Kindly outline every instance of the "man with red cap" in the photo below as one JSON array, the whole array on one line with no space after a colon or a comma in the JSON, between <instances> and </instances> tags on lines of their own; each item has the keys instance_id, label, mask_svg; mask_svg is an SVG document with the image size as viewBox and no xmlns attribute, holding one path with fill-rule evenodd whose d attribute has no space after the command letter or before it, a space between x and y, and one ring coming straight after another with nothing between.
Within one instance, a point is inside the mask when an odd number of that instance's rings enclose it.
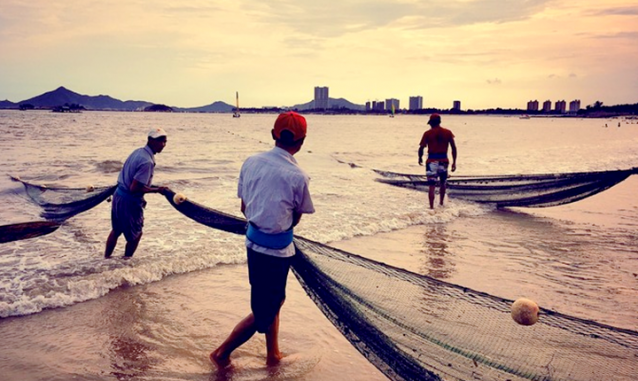
<instances>
[{"instance_id":1,"label":"man with red cap","mask_svg":"<svg viewBox=\"0 0 638 381\"><path fill-rule=\"evenodd\" d=\"M440 114L431 114L428 124L432 127L424 133L421 140L418 152L418 164L423 166L423 159L424 149L428 147L428 156L426 162L426 174L429 187L429 199L430 209L434 209L435 189L437 177L440 182L440 205L444 205L444 199L446 190L447 172L449 161L447 155L448 147L451 147L453 160L451 168L452 173L456 170L457 149L454 139L454 134L449 130L441 126L441 119Z\"/></svg>"},{"instance_id":2,"label":"man with red cap","mask_svg":"<svg viewBox=\"0 0 638 381\"><path fill-rule=\"evenodd\" d=\"M276 145L272 150L249 157L244 163L240 172L238 187L238 196L241 200L241 210L248 222L246 240L249 279L251 286L251 313L238 323L227 339L210 354L211 361L221 369L230 365L230 356L233 351L251 338L257 332L266 334L267 365L277 364L283 358L278 345L279 319L279 311L284 302L286 282L291 262L296 251L293 242L293 227L297 225L303 213L314 213L314 208L309 191L309 177L298 165L293 156L301 149L306 135L307 125L304 117L294 112L287 112L279 115L271 132Z\"/></svg>"}]
</instances>

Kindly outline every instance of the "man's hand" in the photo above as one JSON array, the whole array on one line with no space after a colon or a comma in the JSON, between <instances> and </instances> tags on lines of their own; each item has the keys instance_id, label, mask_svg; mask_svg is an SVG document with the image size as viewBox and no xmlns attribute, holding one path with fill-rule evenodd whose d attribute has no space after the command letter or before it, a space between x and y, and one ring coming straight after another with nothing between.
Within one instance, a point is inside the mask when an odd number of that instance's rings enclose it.
<instances>
[{"instance_id":1,"label":"man's hand","mask_svg":"<svg viewBox=\"0 0 638 381\"><path fill-rule=\"evenodd\" d=\"M454 172L456 169L456 163L453 163L451 167L451 171Z\"/></svg>"},{"instance_id":2,"label":"man's hand","mask_svg":"<svg viewBox=\"0 0 638 381\"><path fill-rule=\"evenodd\" d=\"M418 163L421 167L423 165L423 161L422 157L419 157L418 159Z\"/></svg>"}]
</instances>

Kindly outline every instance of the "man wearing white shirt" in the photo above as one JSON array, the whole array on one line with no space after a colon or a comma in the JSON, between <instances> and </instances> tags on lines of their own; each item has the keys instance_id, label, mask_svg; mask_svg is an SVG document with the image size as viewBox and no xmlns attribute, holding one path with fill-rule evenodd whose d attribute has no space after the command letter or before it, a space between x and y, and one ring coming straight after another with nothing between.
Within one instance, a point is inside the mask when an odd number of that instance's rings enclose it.
<instances>
[{"instance_id":1,"label":"man wearing white shirt","mask_svg":"<svg viewBox=\"0 0 638 381\"><path fill-rule=\"evenodd\" d=\"M250 339L256 332L265 333L267 350L267 364L273 365L279 362L282 356L278 346L279 312L285 298L285 288L290 265L295 252L295 247L293 243L293 227L297 225L303 213L314 213L314 208L309 192L309 177L298 165L293 156L302 148L306 134L307 126L305 118L294 112L287 112L279 115L271 132L276 145L272 150L249 157L243 164L240 174L238 186L238 197L242 199L241 210L248 220L248 227L246 236L249 276L251 287L251 314L240 321L225 341L210 354L210 360L220 368L230 366L230 354L237 348Z\"/></svg>"},{"instance_id":2,"label":"man wearing white shirt","mask_svg":"<svg viewBox=\"0 0 638 381\"><path fill-rule=\"evenodd\" d=\"M167 134L163 128L152 128L148 134L147 145L137 149L127 158L119 175L117 188L113 196L111 217L112 229L107 239L105 251L105 258L110 258L116 246L119 236L123 234L127 241L124 258L131 258L135 252L141 239L144 221L143 210L146 204L144 195L148 193L155 193L166 194L167 187L152 185L155 165L155 155L162 152L167 143Z\"/></svg>"}]
</instances>

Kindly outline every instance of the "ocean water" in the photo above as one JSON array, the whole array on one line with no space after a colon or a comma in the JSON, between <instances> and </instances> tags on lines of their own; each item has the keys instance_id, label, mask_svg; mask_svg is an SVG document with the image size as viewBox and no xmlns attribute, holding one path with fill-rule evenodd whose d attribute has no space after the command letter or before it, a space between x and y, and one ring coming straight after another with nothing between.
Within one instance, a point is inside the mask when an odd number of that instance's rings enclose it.
<instances>
[{"instance_id":1,"label":"ocean water","mask_svg":"<svg viewBox=\"0 0 638 381\"><path fill-rule=\"evenodd\" d=\"M317 212L303 217L296 234L387 263L505 298L532 297L543 307L627 329L638 329L638 176L633 176L611 189L577 203L550 208L497 208L451 199L434 213L427 211L425 194L376 182L372 168L407 173L424 173L417 163L417 147L428 118L421 116L332 116L308 115L308 138L296 158L311 177L311 191ZM60 322L75 310L97 318L106 303L120 320L125 309L149 324L132 340L143 346L163 349L175 362L161 365L178 373L149 376L155 362L148 358L143 368L111 361L95 369L74 367L72 357L92 359L86 348L98 348L85 343L68 352L63 363L74 371L56 369L60 380L71 374L93 375L96 379L119 377L112 369L120 367L125 376L144 374L147 379L201 378L207 360L200 355L224 338L246 307L245 254L242 238L208 228L183 217L159 195L147 195L144 235L133 260L103 259L104 242L110 230L110 204L105 203L66 222L59 230L47 236L0 245L0 329L3 333L24 327L36 328L47 318ZM155 182L185 194L189 199L224 212L240 215L236 192L238 172L245 157L273 147L270 131L276 115L180 114L93 112L65 114L0 110L0 153L3 175L0 179L0 225L39 220L40 209L29 202L21 186L3 174L19 176L25 181L52 186L84 187L115 184L119 170L131 151L144 145L150 127L163 127L169 134L167 147L156 158ZM443 116L443 125L454 131L459 151L457 175L483 175L575 172L638 167L638 125L619 119L541 118L524 119L495 116ZM300 364L320 362L314 376L293 375L291 379L324 379L341 366L355 362L350 379L382 379L330 328L308 300L299 308L291 307L294 321L316 321L318 336L297 330L287 343L296 348L314 347L321 353ZM23 374L22 365L12 365L24 352L4 348L0 351L10 362L0 362L0 368L14 375ZM148 294L159 293L166 304L152 304L153 314L135 309ZM219 332L201 335L205 311L217 315ZM49 326L47 345L71 334L73 325L64 328ZM94 327L81 329L85 339L99 344L106 333ZM213 288L218 305L197 311L197 303L206 303L207 288ZM35 337L11 334L11 343L37 343ZM129 358L118 351L117 342L107 340L116 358ZM41 379L52 370L43 366L32 378ZM167 311L181 319L153 320ZM171 344L178 337L188 341L181 350ZM123 255L123 237L113 257ZM301 290L293 291L293 300L304 299ZM61 361L52 354L51 364ZM194 309L190 315L179 311Z\"/></svg>"}]
</instances>

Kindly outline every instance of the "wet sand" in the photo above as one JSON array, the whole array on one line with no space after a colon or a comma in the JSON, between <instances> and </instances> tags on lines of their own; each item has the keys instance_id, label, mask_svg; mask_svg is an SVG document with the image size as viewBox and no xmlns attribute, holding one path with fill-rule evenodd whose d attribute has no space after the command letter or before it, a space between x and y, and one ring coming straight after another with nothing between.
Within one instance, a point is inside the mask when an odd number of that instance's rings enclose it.
<instances>
[{"instance_id":1,"label":"wet sand","mask_svg":"<svg viewBox=\"0 0 638 381\"><path fill-rule=\"evenodd\" d=\"M249 311L249 291L245 265L229 265L183 275L172 276L151 284L117 289L103 297L68 307L48 310L32 315L0 320L0 336L3 342L0 352L0 368L3 380L110 380L257 380L261 379L312 380L342 379L357 380L384 380L384 376L363 358L328 321L305 294L292 274L289 279L287 300L281 316L280 346L284 355L293 355L280 366L267 369L265 365L265 344L263 335L256 335L232 355L236 368L220 373L208 361L208 355Z\"/></svg>"},{"instance_id":2,"label":"wet sand","mask_svg":"<svg viewBox=\"0 0 638 381\"><path fill-rule=\"evenodd\" d=\"M234 369L218 372L208 360L209 352L222 342L238 321L249 313L249 288L245 264L219 266L212 269L170 276L157 282L139 286L124 286L100 298L64 308L46 310L37 314L0 320L0 336L3 340L0 356L0 368L3 380L67 380L72 379L105 380L344 380L382 380L387 379L348 343L306 295L293 275L289 276L287 301L282 310L280 344L283 353L291 357L278 367L265 367L265 345L263 335L257 335L233 354ZM577 285L570 292L570 284L558 289L543 272L525 271L527 265L534 268L544 260L527 255L512 258L502 255L497 239L485 234L485 230L494 230L493 235L512 233L494 228L504 223L524 235L526 228L544 235L555 227L550 220L507 210L492 213L479 219L463 218L451 224L416 226L398 231L330 243L335 247L420 273L511 299L523 296L534 298L541 306L631 329L636 318L630 313L608 314L613 304L627 302L620 294L615 299L581 300ZM558 237L570 233L558 230ZM509 245L506 239L500 245Z\"/></svg>"}]
</instances>

